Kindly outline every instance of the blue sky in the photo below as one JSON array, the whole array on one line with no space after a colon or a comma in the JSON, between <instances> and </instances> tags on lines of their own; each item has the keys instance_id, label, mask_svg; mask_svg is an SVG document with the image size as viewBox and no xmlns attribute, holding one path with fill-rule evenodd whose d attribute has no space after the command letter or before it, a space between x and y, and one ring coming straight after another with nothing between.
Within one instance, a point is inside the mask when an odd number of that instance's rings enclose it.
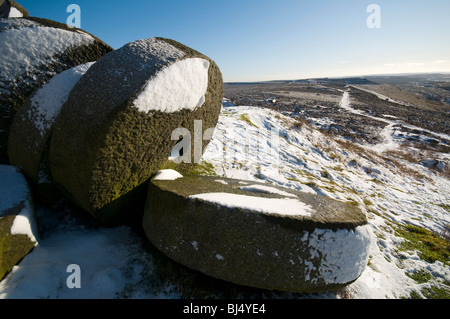
<instances>
[{"instance_id":1,"label":"blue sky","mask_svg":"<svg viewBox=\"0 0 450 319\"><path fill-rule=\"evenodd\" d=\"M425 72L450 72L450 0L239 0L171 0L159 1L129 0L125 1L111 0L16 0L29 10L31 15L50 19L65 23L70 15L66 10L69 4L78 4L81 9L81 28L95 35L116 49L129 42L156 36L170 38L185 44L211 57L221 68L225 81L254 81L377 74ZM380 9L381 28L369 28L366 21L373 12L366 12L369 4L377 4Z\"/></svg>"}]
</instances>

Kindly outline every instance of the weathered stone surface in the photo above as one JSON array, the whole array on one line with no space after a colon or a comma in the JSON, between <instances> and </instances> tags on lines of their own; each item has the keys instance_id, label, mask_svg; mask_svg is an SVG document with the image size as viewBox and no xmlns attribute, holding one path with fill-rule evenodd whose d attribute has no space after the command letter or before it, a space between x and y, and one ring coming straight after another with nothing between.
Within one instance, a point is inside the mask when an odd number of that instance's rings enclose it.
<instances>
[{"instance_id":1,"label":"weathered stone surface","mask_svg":"<svg viewBox=\"0 0 450 319\"><path fill-rule=\"evenodd\" d=\"M143 226L148 239L167 256L188 267L214 277L242 285L295 292L319 292L341 288L356 280L362 273L368 263L368 247L371 239L366 217L358 207L320 196L267 185L215 177L195 176L187 176L174 180L151 180L143 222Z\"/></svg>"},{"instance_id":2,"label":"weathered stone surface","mask_svg":"<svg viewBox=\"0 0 450 319\"><path fill-rule=\"evenodd\" d=\"M17 111L35 90L55 75L75 66L89 62L95 61L108 52L112 51L112 48L93 36L84 31L74 28L70 28L63 24L50 20L35 18L11 18L0 20L0 159L0 163L9 163L7 152L7 145L11 124Z\"/></svg>"},{"instance_id":3,"label":"weathered stone surface","mask_svg":"<svg viewBox=\"0 0 450 319\"><path fill-rule=\"evenodd\" d=\"M11 164L21 168L22 172L34 183L42 199L51 205L56 203L59 198L57 189L52 181L47 161L49 144L53 130L54 122L60 111L62 106L66 101L72 89L82 76L90 67L95 62L91 62L74 67L56 75L38 89L24 104L17 112L11 127L8 145L8 154Z\"/></svg>"},{"instance_id":4,"label":"weathered stone surface","mask_svg":"<svg viewBox=\"0 0 450 319\"><path fill-rule=\"evenodd\" d=\"M37 230L32 199L27 183L23 175L14 166L0 165L0 280L34 248L37 244Z\"/></svg>"},{"instance_id":5,"label":"weathered stone surface","mask_svg":"<svg viewBox=\"0 0 450 319\"><path fill-rule=\"evenodd\" d=\"M9 16L10 9L11 7L9 1L5 0L0 0L0 18L8 18Z\"/></svg>"},{"instance_id":6,"label":"weathered stone surface","mask_svg":"<svg viewBox=\"0 0 450 319\"><path fill-rule=\"evenodd\" d=\"M50 164L52 176L72 201L104 223L115 223L139 210L141 214L145 203L146 182L168 158L177 141L172 139L172 132L178 128L184 128L193 133L195 120L202 121L203 131L216 125L220 114L223 85L222 75L216 64L209 58L175 41L158 38L151 38L130 43L100 59L78 82L56 121L50 148ZM132 205L142 205L136 208Z\"/></svg>"}]
</instances>

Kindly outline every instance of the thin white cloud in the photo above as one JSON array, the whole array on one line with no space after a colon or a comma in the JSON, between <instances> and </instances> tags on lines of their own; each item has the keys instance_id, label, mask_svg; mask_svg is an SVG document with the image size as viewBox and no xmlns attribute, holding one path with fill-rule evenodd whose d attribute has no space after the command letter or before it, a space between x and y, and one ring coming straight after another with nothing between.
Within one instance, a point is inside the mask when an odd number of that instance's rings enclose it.
<instances>
[{"instance_id":1,"label":"thin white cloud","mask_svg":"<svg viewBox=\"0 0 450 319\"><path fill-rule=\"evenodd\" d=\"M409 67L410 66L420 66L424 65L424 63L418 62L408 62L404 64Z\"/></svg>"}]
</instances>

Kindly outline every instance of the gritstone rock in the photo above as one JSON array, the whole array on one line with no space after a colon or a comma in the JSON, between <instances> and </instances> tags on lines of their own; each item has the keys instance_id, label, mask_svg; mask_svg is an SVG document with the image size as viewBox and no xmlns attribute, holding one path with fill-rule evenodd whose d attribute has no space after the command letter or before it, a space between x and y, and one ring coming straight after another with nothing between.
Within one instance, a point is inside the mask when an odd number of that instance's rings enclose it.
<instances>
[{"instance_id":1,"label":"gritstone rock","mask_svg":"<svg viewBox=\"0 0 450 319\"><path fill-rule=\"evenodd\" d=\"M53 185L47 162L49 144L55 119L59 113L62 106L66 101L72 89L86 71L91 67L94 62L90 62L75 67L56 75L38 89L22 106L17 112L11 126L8 145L8 154L11 164L20 167L25 175L36 185L42 199L50 205L55 204L59 198L57 189Z\"/></svg>"},{"instance_id":2,"label":"gritstone rock","mask_svg":"<svg viewBox=\"0 0 450 319\"><path fill-rule=\"evenodd\" d=\"M0 18L8 18L9 16L10 11L11 7L10 2L7 0L0 0Z\"/></svg>"},{"instance_id":3,"label":"gritstone rock","mask_svg":"<svg viewBox=\"0 0 450 319\"><path fill-rule=\"evenodd\" d=\"M56 120L49 152L51 174L69 199L104 223L118 223L130 218L136 213L142 214L148 180L167 161L180 136L172 134L182 127L182 137L188 132L194 135L194 127L201 137L207 129L216 127L221 108L223 85L222 75L217 65L209 58L175 41L161 38L151 38L134 42L108 54L91 67L74 88ZM186 170L195 165L195 159L190 163L182 163ZM209 141L205 140L201 144L201 153ZM201 131L194 123L201 121Z\"/></svg>"},{"instance_id":4,"label":"gritstone rock","mask_svg":"<svg viewBox=\"0 0 450 319\"><path fill-rule=\"evenodd\" d=\"M13 166L0 165L0 280L17 264L37 245L37 228L31 196L27 183L23 175Z\"/></svg>"},{"instance_id":5,"label":"gritstone rock","mask_svg":"<svg viewBox=\"0 0 450 319\"><path fill-rule=\"evenodd\" d=\"M197 176L187 176L171 180L151 180L143 222L146 235L153 245L174 260L190 268L219 279L253 287L303 293L328 291L341 288L355 281L362 273L368 263L368 249L371 237L366 218L358 207L313 194L262 184L215 177Z\"/></svg>"},{"instance_id":6,"label":"gritstone rock","mask_svg":"<svg viewBox=\"0 0 450 319\"><path fill-rule=\"evenodd\" d=\"M112 51L111 47L84 31L74 28L70 28L63 24L54 21L36 18L11 18L0 20L0 159L0 163L9 163L7 155L7 144L10 130L10 126L17 111L36 89L55 75L75 66L89 62L95 61L108 52Z\"/></svg>"}]
</instances>

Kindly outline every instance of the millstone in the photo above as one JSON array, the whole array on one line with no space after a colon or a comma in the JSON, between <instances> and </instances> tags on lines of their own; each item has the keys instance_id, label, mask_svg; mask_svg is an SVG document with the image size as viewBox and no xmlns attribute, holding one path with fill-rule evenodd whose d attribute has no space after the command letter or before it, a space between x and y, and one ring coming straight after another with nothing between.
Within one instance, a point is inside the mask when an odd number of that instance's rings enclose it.
<instances>
[{"instance_id":1,"label":"millstone","mask_svg":"<svg viewBox=\"0 0 450 319\"><path fill-rule=\"evenodd\" d=\"M144 230L151 243L172 259L186 266L211 276L238 284L260 288L296 292L318 292L339 289L355 281L362 273L368 263L368 248L371 238L366 217L358 207L317 195L304 193L264 184L214 177L197 176L186 176L175 180L153 179L150 184L143 222Z\"/></svg>"},{"instance_id":2,"label":"millstone","mask_svg":"<svg viewBox=\"0 0 450 319\"><path fill-rule=\"evenodd\" d=\"M106 55L92 66L75 86L56 120L50 145L49 159L51 174L68 198L102 222L107 223L118 223L143 210L148 179L167 162L180 136L173 137L177 131L195 133L195 123L201 123L201 137L207 129L216 127L221 108L223 85L221 72L213 60L194 50L172 40L157 38L151 38L130 43L119 49ZM194 167L195 162L193 157L191 162L181 163L186 167ZM209 141L200 141L201 152Z\"/></svg>"},{"instance_id":3,"label":"millstone","mask_svg":"<svg viewBox=\"0 0 450 319\"><path fill-rule=\"evenodd\" d=\"M7 146L11 125L16 113L22 105L31 95L37 89L55 75L78 65L98 60L102 56L113 49L95 37L80 29L70 28L63 24L49 20L37 18L9 18L0 20L0 149L0 163L9 164L7 153Z\"/></svg>"},{"instance_id":4,"label":"millstone","mask_svg":"<svg viewBox=\"0 0 450 319\"><path fill-rule=\"evenodd\" d=\"M40 196L47 204L51 205L55 204L59 200L58 191L52 180L47 161L48 161L49 144L53 130L54 122L59 113L62 106L66 101L72 89L86 71L92 66L94 62L89 62L75 67L56 75L38 89L24 104L17 112L11 127L8 145L8 154L11 164L21 168L22 171L34 185Z\"/></svg>"}]
</instances>

